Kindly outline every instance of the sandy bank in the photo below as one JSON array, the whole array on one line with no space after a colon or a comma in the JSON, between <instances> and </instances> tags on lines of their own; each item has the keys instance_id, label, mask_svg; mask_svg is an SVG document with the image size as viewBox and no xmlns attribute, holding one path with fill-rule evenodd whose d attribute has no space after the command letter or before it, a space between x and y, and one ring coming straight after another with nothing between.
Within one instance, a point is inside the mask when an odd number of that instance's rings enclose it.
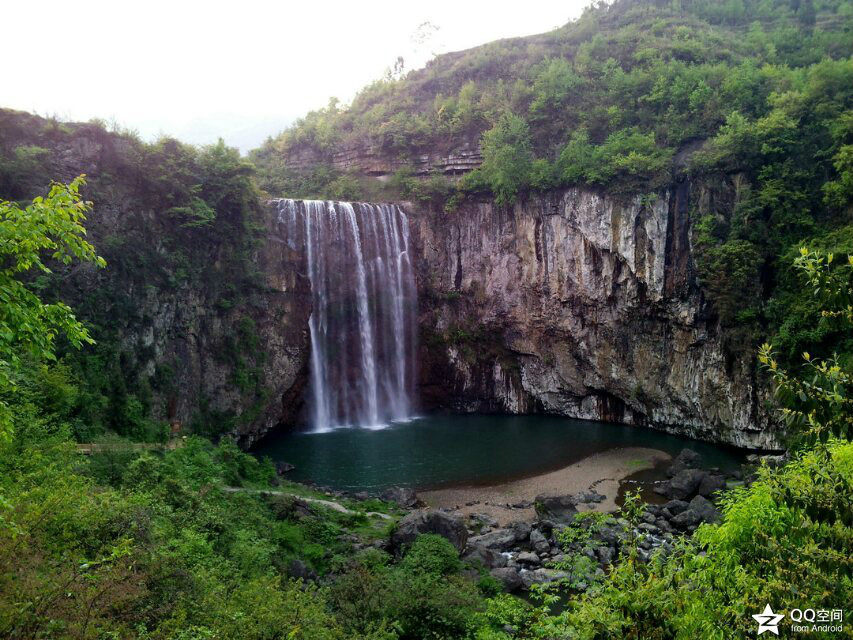
<instances>
[{"instance_id":1,"label":"sandy bank","mask_svg":"<svg viewBox=\"0 0 853 640\"><path fill-rule=\"evenodd\" d=\"M419 492L419 496L431 507L441 507L453 509L457 514L485 513L496 519L502 525L518 520L533 520L536 516L533 508L513 508L509 505L527 501L532 502L538 494L566 495L592 488L605 496L605 501L591 506L595 511L614 511L617 507L615 502L621 480L638 471L651 468L659 462L668 460L672 456L662 451L649 448L631 447L614 449L593 455L564 468L530 477L491 486L460 486Z\"/></svg>"}]
</instances>

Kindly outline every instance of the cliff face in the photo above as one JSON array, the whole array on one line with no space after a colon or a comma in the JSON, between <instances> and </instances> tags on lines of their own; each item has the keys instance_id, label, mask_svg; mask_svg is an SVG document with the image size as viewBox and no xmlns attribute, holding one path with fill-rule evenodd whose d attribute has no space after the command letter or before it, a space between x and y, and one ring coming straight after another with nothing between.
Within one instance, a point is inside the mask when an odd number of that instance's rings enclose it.
<instances>
[{"instance_id":1,"label":"cliff face","mask_svg":"<svg viewBox=\"0 0 853 640\"><path fill-rule=\"evenodd\" d=\"M546 412L575 417L643 425L739 446L771 448L779 444L764 409L766 392L756 384L753 356L728 357L693 274L687 219L688 203L702 212L726 197L727 190L708 186L689 187L685 181L651 202L638 197L625 204L588 190L574 189L528 200L508 210L485 203L466 206L454 214L417 212L412 221L418 256L421 309L421 392L426 407L460 411Z\"/></svg>"}]
</instances>

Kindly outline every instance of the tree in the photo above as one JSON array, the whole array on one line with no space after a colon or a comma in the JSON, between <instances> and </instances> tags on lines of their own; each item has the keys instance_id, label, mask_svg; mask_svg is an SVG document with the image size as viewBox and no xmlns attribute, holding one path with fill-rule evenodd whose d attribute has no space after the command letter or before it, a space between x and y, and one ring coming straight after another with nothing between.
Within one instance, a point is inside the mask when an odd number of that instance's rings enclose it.
<instances>
[{"instance_id":1,"label":"tree","mask_svg":"<svg viewBox=\"0 0 853 640\"><path fill-rule=\"evenodd\" d=\"M498 205L508 205L515 201L519 193L529 187L533 162L533 155L529 129L524 119L510 112L505 112L493 128L485 133L482 140L483 163L479 169L463 178L463 184L468 187L487 186L495 196L495 200Z\"/></svg>"},{"instance_id":2,"label":"tree","mask_svg":"<svg viewBox=\"0 0 853 640\"><path fill-rule=\"evenodd\" d=\"M790 425L802 431L806 439L825 442L832 436L853 439L853 372L850 361L841 359L837 353L828 358L813 358L807 351L802 354L806 375L796 376L781 367L775 357L771 345L766 343L760 349L759 360L770 373L776 386L776 392ZM821 308L821 322L831 324L836 330L849 331L853 326L853 254L836 266L833 253L810 251L804 246L794 264L803 274Z\"/></svg>"},{"instance_id":3,"label":"tree","mask_svg":"<svg viewBox=\"0 0 853 640\"><path fill-rule=\"evenodd\" d=\"M0 254L2 261L0 272L0 395L14 390L18 372L25 361L45 362L55 359L54 347L57 336L64 335L75 349L94 342L85 327L78 321L69 307L60 301L44 303L34 291L33 274L51 274L47 260L66 265L76 260L93 263L100 267L105 266L105 261L97 255L93 246L85 240L84 222L92 204L81 199L79 189L85 182L84 176L80 176L67 185L54 183L47 197L38 197L24 209L12 202L0 202ZM5 401L0 399L0 434L7 434L12 425Z\"/></svg>"}]
</instances>

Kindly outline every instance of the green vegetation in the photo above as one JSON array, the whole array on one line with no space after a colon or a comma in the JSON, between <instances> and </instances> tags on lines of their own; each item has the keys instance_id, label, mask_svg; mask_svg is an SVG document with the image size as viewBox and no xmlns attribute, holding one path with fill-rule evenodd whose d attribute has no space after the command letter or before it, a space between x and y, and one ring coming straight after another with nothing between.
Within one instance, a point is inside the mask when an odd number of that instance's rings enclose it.
<instances>
[{"instance_id":1,"label":"green vegetation","mask_svg":"<svg viewBox=\"0 0 853 640\"><path fill-rule=\"evenodd\" d=\"M658 553L649 563L640 562L633 546L606 578L578 597L569 599L562 613L552 614L551 607L558 599L557 593L541 593L541 604L522 606L501 596L488 604L489 638L672 638L677 639L751 637L755 630L749 612L770 601L779 612L802 607L805 600L815 609L837 609L853 599L853 448L850 441L853 422L853 366L834 357L821 362L804 352L805 373L800 377L784 370L774 358L770 344L761 348L760 359L773 376L783 408L799 438L790 461L781 468L761 467L753 484L727 491L722 499L723 521L717 525L703 524L692 537L686 538L668 555ZM837 323L849 332L853 326L853 255L836 267L830 255L804 249L796 262L824 322ZM589 529L579 525L571 527L562 534L569 542L584 542ZM569 557L563 566L587 579L582 555ZM636 498L627 501L623 513L629 522L638 512ZM517 630L513 637L501 632L507 623Z\"/></svg>"},{"instance_id":2,"label":"green vegetation","mask_svg":"<svg viewBox=\"0 0 853 640\"><path fill-rule=\"evenodd\" d=\"M263 355L251 339L257 294L264 288L256 265L258 241L263 230L260 201L251 164L222 142L199 149L165 137L152 144L141 143L133 134L107 130L99 123L65 125L19 112L0 110L0 199L32 198L49 187L49 177L67 171L61 158L72 157L75 165L88 173L87 184L73 183L85 197L98 203L91 238L111 267L104 278L95 278L89 270L72 268L53 259L47 262L53 273L34 274L27 285L52 304L64 296L96 346L80 352L65 338L56 342L57 356L63 360L77 388L70 420L76 438L88 442L112 433L143 441L155 442L165 440L179 388L186 373L180 357L145 338L156 333L153 322L171 307L180 312L187 302L215 310L221 328L179 321L181 332L199 337L224 369L240 398L234 412L213 411L201 393L195 407L195 417L187 427L205 435L217 435L253 419L265 402L268 387L262 372ZM34 335L51 335L37 330Z\"/></svg>"},{"instance_id":3,"label":"green vegetation","mask_svg":"<svg viewBox=\"0 0 853 640\"><path fill-rule=\"evenodd\" d=\"M443 56L397 80L390 76L365 88L346 109L333 100L327 108L311 113L253 154L264 189L293 196L329 195L329 186L344 174L334 152L366 150L390 162L413 163L418 155L450 149L460 140L475 141L482 136L484 166L459 186L463 192L491 192L500 202L509 202L530 189L546 189L558 184L601 184L616 192L649 192L668 184L677 151L707 139L712 151L695 169L706 173L720 163L758 175L764 165L786 154L789 145L807 146L801 168L814 177L833 176L825 190L829 199L851 191L844 169L850 153L845 111L851 109L851 87L837 81L851 73L848 5L840 0L801 3L788 0L740 0L725 4L709 0L664 2L624 0L589 8L580 19L541 36L498 41L462 53ZM827 105L824 109L808 109L813 100Z\"/></svg>"},{"instance_id":4,"label":"green vegetation","mask_svg":"<svg viewBox=\"0 0 853 640\"><path fill-rule=\"evenodd\" d=\"M46 198L37 197L25 210L11 202L0 202L0 261L4 265L0 272L0 408L0 440L12 425L5 397L16 391L17 384L28 367L39 368L56 359L55 342L57 337L63 337L77 350L85 343L93 343L86 328L78 321L69 307L61 302L45 304L24 279L35 274L42 276L52 273L43 256L49 255L51 260L67 265L75 260L92 262L101 267L105 266L104 260L97 255L93 246L84 239L85 231L83 223L91 204L80 200L79 190L85 179L79 177L68 185L54 184Z\"/></svg>"}]
</instances>

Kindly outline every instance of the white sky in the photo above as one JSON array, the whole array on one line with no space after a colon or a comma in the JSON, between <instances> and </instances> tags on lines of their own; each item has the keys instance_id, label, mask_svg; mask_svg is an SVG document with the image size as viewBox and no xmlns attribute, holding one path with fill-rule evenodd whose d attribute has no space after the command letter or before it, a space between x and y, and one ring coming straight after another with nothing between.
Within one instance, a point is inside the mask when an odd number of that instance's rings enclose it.
<instances>
[{"instance_id":1,"label":"white sky","mask_svg":"<svg viewBox=\"0 0 853 640\"><path fill-rule=\"evenodd\" d=\"M555 28L578 16L590 0L481 0L363 1L302 0L298 2L249 0L216 1L148 0L143 2L86 0L53 2L34 0L6 0L2 9L4 54L0 60L0 105L73 120L104 119L133 129L149 140L164 132L192 143L213 143L218 136L247 151L309 110L324 106L333 95L348 103L360 87L381 76L400 54L405 58L407 70L421 66L435 53L464 49L496 39L538 33ZM415 35L425 21L439 28L428 42L417 45Z\"/></svg>"}]
</instances>

